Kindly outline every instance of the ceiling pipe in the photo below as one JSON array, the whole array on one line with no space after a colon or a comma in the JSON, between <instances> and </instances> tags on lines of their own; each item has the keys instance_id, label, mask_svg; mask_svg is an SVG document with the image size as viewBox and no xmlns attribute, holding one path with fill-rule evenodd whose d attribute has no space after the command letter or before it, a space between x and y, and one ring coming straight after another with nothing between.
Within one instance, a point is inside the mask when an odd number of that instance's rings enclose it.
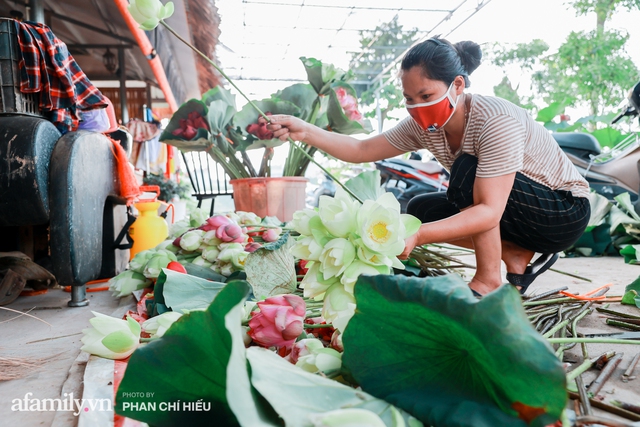
<instances>
[{"instance_id":1,"label":"ceiling pipe","mask_svg":"<svg viewBox=\"0 0 640 427\"><path fill-rule=\"evenodd\" d=\"M127 0L114 0L114 1L142 52L148 60L149 64L161 90L172 112L176 111L178 107L170 86L160 59L157 55L147 36L143 30L139 28L139 24L133 19L128 10L129 4Z\"/></svg>"}]
</instances>

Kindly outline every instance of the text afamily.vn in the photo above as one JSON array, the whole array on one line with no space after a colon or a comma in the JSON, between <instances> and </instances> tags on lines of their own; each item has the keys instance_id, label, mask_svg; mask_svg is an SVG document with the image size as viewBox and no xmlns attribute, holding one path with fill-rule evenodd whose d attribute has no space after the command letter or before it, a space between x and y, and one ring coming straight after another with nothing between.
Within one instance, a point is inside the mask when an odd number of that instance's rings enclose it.
<instances>
[{"instance_id":1,"label":"text afamily.vn","mask_svg":"<svg viewBox=\"0 0 640 427\"><path fill-rule=\"evenodd\" d=\"M205 402L201 399L194 402L183 402L179 401L169 402L122 402L122 411L128 411L142 412L151 411L197 411L210 411L211 407L211 402Z\"/></svg>"},{"instance_id":2,"label":"text afamily.vn","mask_svg":"<svg viewBox=\"0 0 640 427\"><path fill-rule=\"evenodd\" d=\"M11 411L24 411L41 412L54 411L58 412L62 411L69 412L73 412L74 417L79 415L81 411L87 412L92 411L113 411L113 403L111 399L75 399L73 393L64 393L61 398L42 398L44 399L33 398L33 393L29 392L22 399L18 398L12 400Z\"/></svg>"}]
</instances>

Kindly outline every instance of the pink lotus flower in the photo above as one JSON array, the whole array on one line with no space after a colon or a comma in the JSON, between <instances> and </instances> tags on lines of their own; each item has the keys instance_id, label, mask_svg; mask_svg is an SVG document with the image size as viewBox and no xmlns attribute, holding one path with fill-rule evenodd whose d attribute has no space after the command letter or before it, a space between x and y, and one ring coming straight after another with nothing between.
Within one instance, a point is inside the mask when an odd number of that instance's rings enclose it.
<instances>
[{"instance_id":1,"label":"pink lotus flower","mask_svg":"<svg viewBox=\"0 0 640 427\"><path fill-rule=\"evenodd\" d=\"M344 111L344 112L348 119L354 121L359 121L363 119L362 114L358 111L356 98L351 95L347 92L345 88L339 87L335 90L339 102Z\"/></svg>"},{"instance_id":2,"label":"pink lotus flower","mask_svg":"<svg viewBox=\"0 0 640 427\"><path fill-rule=\"evenodd\" d=\"M306 311L306 305L304 301L300 296L288 294L271 297L257 303L260 310L252 312L252 317L249 322L250 331L248 332L252 339L258 344L264 347L291 347L297 338L303 331L303 322Z\"/></svg>"},{"instance_id":3,"label":"pink lotus flower","mask_svg":"<svg viewBox=\"0 0 640 427\"><path fill-rule=\"evenodd\" d=\"M267 125L266 121L261 123L254 123L250 124L246 127L246 131L250 134L254 135L260 140L269 140L274 138L273 132L272 132L267 129ZM266 112L265 115L267 116L271 116L271 112Z\"/></svg>"},{"instance_id":4,"label":"pink lotus flower","mask_svg":"<svg viewBox=\"0 0 640 427\"><path fill-rule=\"evenodd\" d=\"M194 111L194 112L189 113L187 119L180 119L179 123L180 127L171 132L173 135L181 137L187 140L190 140L195 137L199 128L203 128L209 131L209 127L206 121L199 113Z\"/></svg>"},{"instance_id":5,"label":"pink lotus flower","mask_svg":"<svg viewBox=\"0 0 640 427\"><path fill-rule=\"evenodd\" d=\"M281 228L277 228L275 229L269 229L265 231L262 235L263 240L267 242L273 242L277 241L280 237L282 230Z\"/></svg>"},{"instance_id":6,"label":"pink lotus flower","mask_svg":"<svg viewBox=\"0 0 640 427\"><path fill-rule=\"evenodd\" d=\"M239 243L244 241L244 235L240 226L234 223L229 223L229 224L221 226L216 229L216 237L224 242L235 242Z\"/></svg>"},{"instance_id":7,"label":"pink lotus flower","mask_svg":"<svg viewBox=\"0 0 640 427\"><path fill-rule=\"evenodd\" d=\"M256 242L252 242L245 246L244 250L247 252L252 253L256 251L258 249L262 248L262 244Z\"/></svg>"}]
</instances>

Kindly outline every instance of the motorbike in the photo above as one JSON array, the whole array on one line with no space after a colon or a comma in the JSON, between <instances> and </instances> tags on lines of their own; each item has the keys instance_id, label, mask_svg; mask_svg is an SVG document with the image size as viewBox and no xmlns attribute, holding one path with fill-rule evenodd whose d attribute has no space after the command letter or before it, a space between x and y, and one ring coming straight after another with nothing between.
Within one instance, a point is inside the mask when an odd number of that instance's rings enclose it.
<instances>
[{"instance_id":1,"label":"motorbike","mask_svg":"<svg viewBox=\"0 0 640 427\"><path fill-rule=\"evenodd\" d=\"M375 162L376 168L380 171L381 177L381 184L386 191L393 193L400 203L402 212L405 213L408 202L415 196L431 192L441 192L447 190L449 174L436 160L423 162L417 153L412 153L411 157L407 159L391 158Z\"/></svg>"},{"instance_id":2,"label":"motorbike","mask_svg":"<svg viewBox=\"0 0 640 427\"><path fill-rule=\"evenodd\" d=\"M591 188L611 201L620 194L628 192L633 203L636 213L640 214L640 139L636 133L630 135L610 150L602 151L597 139L588 133L554 132L552 135L577 169L588 181ZM624 117L637 118L640 113L640 81L630 92L626 103L619 114L611 122L615 123Z\"/></svg>"}]
</instances>

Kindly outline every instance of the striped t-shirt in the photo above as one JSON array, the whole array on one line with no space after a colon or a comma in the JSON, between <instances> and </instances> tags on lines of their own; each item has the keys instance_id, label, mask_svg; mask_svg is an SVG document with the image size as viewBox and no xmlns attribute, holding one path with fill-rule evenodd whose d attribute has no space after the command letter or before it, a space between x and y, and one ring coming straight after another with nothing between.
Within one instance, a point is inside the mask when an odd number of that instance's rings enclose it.
<instances>
[{"instance_id":1,"label":"striped t-shirt","mask_svg":"<svg viewBox=\"0 0 640 427\"><path fill-rule=\"evenodd\" d=\"M470 110L467 126L461 146L457 153L451 153L443 128L433 133L425 131L409 116L397 125L383 134L394 147L407 152L426 148L448 171L460 153L468 153L478 158L477 177L496 177L516 172L520 172L531 179L552 189L570 191L575 197L589 197L589 185L561 149L548 130L536 122L527 111L501 98L473 94L471 98Z\"/></svg>"}]
</instances>

